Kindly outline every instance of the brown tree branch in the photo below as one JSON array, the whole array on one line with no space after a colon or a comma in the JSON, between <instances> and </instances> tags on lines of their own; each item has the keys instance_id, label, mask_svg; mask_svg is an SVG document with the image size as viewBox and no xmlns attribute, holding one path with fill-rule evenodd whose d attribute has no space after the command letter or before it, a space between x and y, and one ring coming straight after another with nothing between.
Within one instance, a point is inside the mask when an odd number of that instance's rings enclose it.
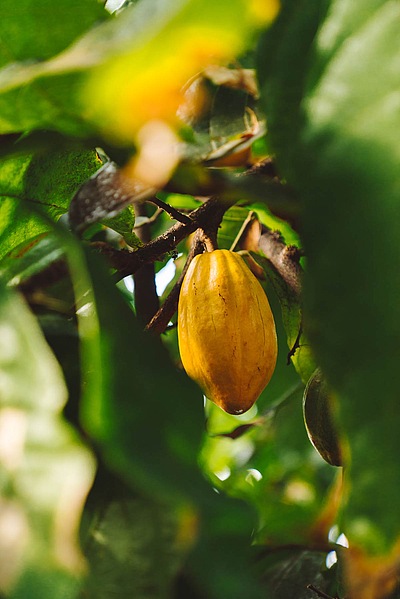
<instances>
[{"instance_id":1,"label":"brown tree branch","mask_svg":"<svg viewBox=\"0 0 400 599\"><path fill-rule=\"evenodd\" d=\"M209 231L213 231L217 229L226 210L233 205L235 201L222 200L216 197L212 197L198 208L189 214L190 222L186 224L182 223L177 223L171 227L168 231L133 252L117 250L102 242L96 242L91 245L96 248L102 253L107 256L112 266L118 271L116 276L117 280L134 273L145 263L151 263L161 259L168 253L174 251L178 243L200 228Z\"/></svg>"},{"instance_id":2,"label":"brown tree branch","mask_svg":"<svg viewBox=\"0 0 400 599\"><path fill-rule=\"evenodd\" d=\"M302 254L301 250L295 246L287 246L282 239L279 232L269 230L263 226L261 236L259 242L259 248L271 263L283 280L297 297L300 297L303 272L300 262Z\"/></svg>"},{"instance_id":3,"label":"brown tree branch","mask_svg":"<svg viewBox=\"0 0 400 599\"><path fill-rule=\"evenodd\" d=\"M110 263L117 271L114 279L119 280L124 277L135 273L146 263L152 263L163 258L166 254L174 252L178 243L198 229L203 229L209 237L215 237L219 225L226 210L236 203L237 197L222 200L217 196L212 196L198 208L187 215L179 215L182 222L178 222L162 235L157 238L146 243L135 251L119 250L104 242L95 242L90 245L107 257ZM261 250L268 258L282 277L296 293L300 293L301 268L298 262L299 250L285 245L277 234L265 229L261 237L259 246ZM270 179L275 176L274 165L268 159L241 174L265 177ZM49 274L46 269L24 281L24 291L27 295L36 289L46 285ZM57 271L58 278L64 274ZM66 270L65 260L61 262ZM170 302L173 306L175 301L171 298ZM173 292L179 294L178 289ZM178 217L173 215L170 210L171 216ZM170 313L170 309L165 312Z\"/></svg>"}]
</instances>

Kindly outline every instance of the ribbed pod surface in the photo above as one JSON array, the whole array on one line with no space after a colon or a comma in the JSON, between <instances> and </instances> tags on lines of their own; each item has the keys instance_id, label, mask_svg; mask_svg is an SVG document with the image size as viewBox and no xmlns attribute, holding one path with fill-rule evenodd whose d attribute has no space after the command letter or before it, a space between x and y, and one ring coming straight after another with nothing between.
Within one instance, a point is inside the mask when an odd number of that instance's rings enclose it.
<instances>
[{"instance_id":1,"label":"ribbed pod surface","mask_svg":"<svg viewBox=\"0 0 400 599\"><path fill-rule=\"evenodd\" d=\"M239 414L249 410L268 383L274 371L277 355L277 344L275 324L268 300L260 284L239 255L227 250L217 250L196 256L189 267L181 288L178 310L178 336L181 359L187 374L199 384L206 396L228 413Z\"/></svg>"}]
</instances>

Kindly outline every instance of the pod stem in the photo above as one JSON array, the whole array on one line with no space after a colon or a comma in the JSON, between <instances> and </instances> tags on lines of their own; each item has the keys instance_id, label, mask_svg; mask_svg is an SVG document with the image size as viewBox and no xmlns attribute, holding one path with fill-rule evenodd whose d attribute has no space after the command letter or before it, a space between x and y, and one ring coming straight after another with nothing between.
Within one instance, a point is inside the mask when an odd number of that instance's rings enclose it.
<instances>
[{"instance_id":1,"label":"pod stem","mask_svg":"<svg viewBox=\"0 0 400 599\"><path fill-rule=\"evenodd\" d=\"M207 252L211 252L217 249L218 249L217 235L216 231L207 231L207 232L203 229L201 230L200 231L200 237L205 247Z\"/></svg>"}]
</instances>

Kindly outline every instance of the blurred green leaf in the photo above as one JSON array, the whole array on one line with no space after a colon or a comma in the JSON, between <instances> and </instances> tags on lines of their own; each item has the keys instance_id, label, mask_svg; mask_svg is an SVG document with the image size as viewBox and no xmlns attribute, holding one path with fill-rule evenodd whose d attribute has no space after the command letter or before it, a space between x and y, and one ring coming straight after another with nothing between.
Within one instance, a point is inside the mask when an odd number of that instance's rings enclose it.
<instances>
[{"instance_id":1,"label":"blurred green leaf","mask_svg":"<svg viewBox=\"0 0 400 599\"><path fill-rule=\"evenodd\" d=\"M102 446L105 457L122 476L141 484L146 488L174 495L186 494L190 486L188 481L192 479L193 493L201 481L193 468L202 434L202 404L201 393L184 374L177 371L158 340L143 332L133 313L111 281L103 264L88 256L92 296L88 295L88 288L82 288L77 297L83 294L84 302L79 311L82 341L84 389L82 412L84 426Z\"/></svg>"},{"instance_id":2,"label":"blurred green leaf","mask_svg":"<svg viewBox=\"0 0 400 599\"><path fill-rule=\"evenodd\" d=\"M67 420L75 426L79 427L79 405L81 393L81 376L80 367L79 338L76 323L71 317L49 311L38 316L38 321L47 342L58 361L62 369L65 381L68 391L68 400L64 407L63 413Z\"/></svg>"},{"instance_id":3,"label":"blurred green leaf","mask_svg":"<svg viewBox=\"0 0 400 599\"><path fill-rule=\"evenodd\" d=\"M64 253L62 248L56 239L46 233L42 233L31 239L27 242L22 243L14 248L1 262L0 273L3 279L8 281L10 285L18 285L33 276L37 274L62 258Z\"/></svg>"},{"instance_id":4,"label":"blurred green leaf","mask_svg":"<svg viewBox=\"0 0 400 599\"><path fill-rule=\"evenodd\" d=\"M69 203L75 191L99 166L100 162L94 151L72 151L44 154L15 156L11 158L3 158L0 163L0 257L4 257L9 252L15 248L49 229L37 215L28 210L28 206L31 202L37 210L41 210L55 220L68 210Z\"/></svg>"},{"instance_id":5,"label":"blurred green leaf","mask_svg":"<svg viewBox=\"0 0 400 599\"><path fill-rule=\"evenodd\" d=\"M109 16L100 3L92 0L61 0L55 4L47 0L40 3L29 0L21 0L17 5L9 0L4 0L2 4L2 19L0 27L1 37L7 41L7 45L4 41L0 48L0 63L4 65L12 60L46 60L68 47L72 41L84 32L95 23L105 19Z\"/></svg>"},{"instance_id":6,"label":"blurred green leaf","mask_svg":"<svg viewBox=\"0 0 400 599\"><path fill-rule=\"evenodd\" d=\"M1 515L0 519L2 564L0 568L0 587L10 599L45 598L52 599L76 596L84 569L84 564L77 545L76 535L81 509L94 474L93 456L83 446L74 431L61 420L60 413L66 400L66 389L59 366L48 347L34 318L19 296L1 285L0 289L2 350L0 357L2 388L0 407L1 446L0 459Z\"/></svg>"},{"instance_id":7,"label":"blurred green leaf","mask_svg":"<svg viewBox=\"0 0 400 599\"><path fill-rule=\"evenodd\" d=\"M301 122L300 104L307 87L307 72L314 38L317 30L330 4L330 0L319 0L311 3L306 0L285 0L282 4L282 9L273 27L261 37L258 53L257 70L260 86L262 105L266 113L271 150L276 157L277 166L281 176L286 178L293 187L298 175L308 176L308 173L297 173L293 168L293 161L298 151L297 144Z\"/></svg>"},{"instance_id":8,"label":"blurred green leaf","mask_svg":"<svg viewBox=\"0 0 400 599\"><path fill-rule=\"evenodd\" d=\"M303 233L309 268L306 283L306 302L308 331L319 361L331 385L339 393L340 417L348 439L351 459L347 472L348 498L343 514L346 534L351 542L373 553L385 552L400 535L400 519L396 504L400 491L400 477L397 457L400 451L400 441L397 428L398 401L397 356L400 339L399 297L400 285L396 274L400 267L397 224L400 216L400 205L398 200L400 149L397 132L400 126L398 103L398 83L400 6L395 2L363 0L356 9L337 1L331 2L325 21L326 2L318 2L304 12L304 3L288 2L274 32L266 36L260 55L260 68L272 142L284 175L301 193L304 202Z\"/></svg>"},{"instance_id":9,"label":"blurred green leaf","mask_svg":"<svg viewBox=\"0 0 400 599\"><path fill-rule=\"evenodd\" d=\"M101 599L134 597L138 599L162 599L171 597L171 589L174 579L192 540L191 538L196 526L196 516L180 506L168 505L133 492L119 481L103 472L97 478L86 507L85 525L82 531L82 545L89 564L89 573L82 596L92 599Z\"/></svg>"},{"instance_id":10,"label":"blurred green leaf","mask_svg":"<svg viewBox=\"0 0 400 599\"><path fill-rule=\"evenodd\" d=\"M258 30L273 19L279 7L277 0L268 0L260 11L241 0L215 3L208 0L183 0L171 6L170 2L153 0L139 3L123 11L115 18L91 30L68 48L50 60L31 64L18 63L0 72L0 91L29 90L34 85L40 85L49 93L66 94L65 83L70 86L72 113L80 102L82 121L91 120L98 129L125 143L132 144L135 133L147 121L155 118L176 121L175 114L182 96L181 88L188 80L211 62L231 59L244 50ZM31 117L30 128L43 126L44 105L42 101L40 113ZM53 127L68 128L69 124L61 121L69 115L65 109L60 115L55 115ZM118 110L115 110L115 89L119 89ZM90 76L88 85L83 84L88 72Z\"/></svg>"},{"instance_id":11,"label":"blurred green leaf","mask_svg":"<svg viewBox=\"0 0 400 599\"><path fill-rule=\"evenodd\" d=\"M0 47L0 67L11 73L15 67L13 63L24 65L38 65L64 50L78 37L109 16L100 3L93 0L76 1L62 0L55 3L48 0L37 2L33 0L23 0L17 4L9 0L3 0L2 5L2 17L0 27L0 37L4 40ZM81 136L84 129L83 118L73 110L73 99L76 94L76 87L80 82L80 78L68 76L34 83L0 94L0 129L2 133L15 132L38 128L67 131Z\"/></svg>"}]
</instances>

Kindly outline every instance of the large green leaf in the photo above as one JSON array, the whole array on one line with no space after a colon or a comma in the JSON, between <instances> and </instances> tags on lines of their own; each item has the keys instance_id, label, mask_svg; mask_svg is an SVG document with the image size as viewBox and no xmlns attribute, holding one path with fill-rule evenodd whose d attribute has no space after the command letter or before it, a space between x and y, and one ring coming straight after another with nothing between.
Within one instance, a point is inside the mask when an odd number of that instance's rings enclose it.
<instances>
[{"instance_id":1,"label":"large green leaf","mask_svg":"<svg viewBox=\"0 0 400 599\"><path fill-rule=\"evenodd\" d=\"M69 427L61 420L60 413L66 400L66 389L58 363L49 349L34 318L20 297L2 285L0 289L0 325L2 344L0 367L2 386L0 407L1 448L0 452L1 526L1 548L3 565L0 569L0 587L11 599L49 598L74 598L79 590L79 580L85 568L75 539L82 505L93 478L94 465L92 456Z\"/></svg>"},{"instance_id":2,"label":"large green leaf","mask_svg":"<svg viewBox=\"0 0 400 599\"><path fill-rule=\"evenodd\" d=\"M13 63L33 63L47 60L62 51L81 35L100 21L104 20L109 15L100 4L94 0L74 1L63 0L59 2L26 0L16 3L6 0L2 4L2 16L0 26L0 67L7 67L13 70ZM73 107L74 90L79 82L78 77L59 77L52 81L36 82L22 88L0 94L0 129L2 133L27 130L33 128L53 129L63 130L80 136L84 132L83 120Z\"/></svg>"},{"instance_id":3,"label":"large green leaf","mask_svg":"<svg viewBox=\"0 0 400 599\"><path fill-rule=\"evenodd\" d=\"M193 484L192 493L196 494L196 488L199 484L198 475L193 469L202 433L202 395L195 385L172 365L167 354L158 340L143 332L132 311L118 290L114 287L104 266L93 261L94 256L89 256L90 288L78 289L78 298L82 297L84 303L78 311L83 343L83 376L85 383L82 416L85 427L103 447L104 455L122 476L149 489L154 487L157 491L178 496ZM87 286L88 282L81 278L81 283Z\"/></svg>"},{"instance_id":4,"label":"large green leaf","mask_svg":"<svg viewBox=\"0 0 400 599\"><path fill-rule=\"evenodd\" d=\"M400 493L398 415L398 349L400 341L399 280L400 257L398 247L400 145L397 133L400 127L398 64L400 60L398 37L400 22L400 5L393 1L361 1L356 6L338 0L331 2L325 20L326 2L313 2L314 19L305 19L299 2L286 2L281 19L261 50L260 63L265 101L272 139L283 172L301 193L304 202L303 237L308 259L308 275L306 281L306 301L308 330L320 363L332 386L339 394L341 419L348 438L350 454L347 472L348 500L344 509L345 530L351 541L375 553L386 551L400 535L400 516L396 507ZM273 56L265 51L273 46Z\"/></svg>"},{"instance_id":5,"label":"large green leaf","mask_svg":"<svg viewBox=\"0 0 400 599\"><path fill-rule=\"evenodd\" d=\"M69 203L75 191L101 164L99 159L94 151L62 151L45 154L30 155L18 155L0 160L0 257L39 234L50 229L36 214L29 210L30 204L56 220L68 210Z\"/></svg>"}]
</instances>

